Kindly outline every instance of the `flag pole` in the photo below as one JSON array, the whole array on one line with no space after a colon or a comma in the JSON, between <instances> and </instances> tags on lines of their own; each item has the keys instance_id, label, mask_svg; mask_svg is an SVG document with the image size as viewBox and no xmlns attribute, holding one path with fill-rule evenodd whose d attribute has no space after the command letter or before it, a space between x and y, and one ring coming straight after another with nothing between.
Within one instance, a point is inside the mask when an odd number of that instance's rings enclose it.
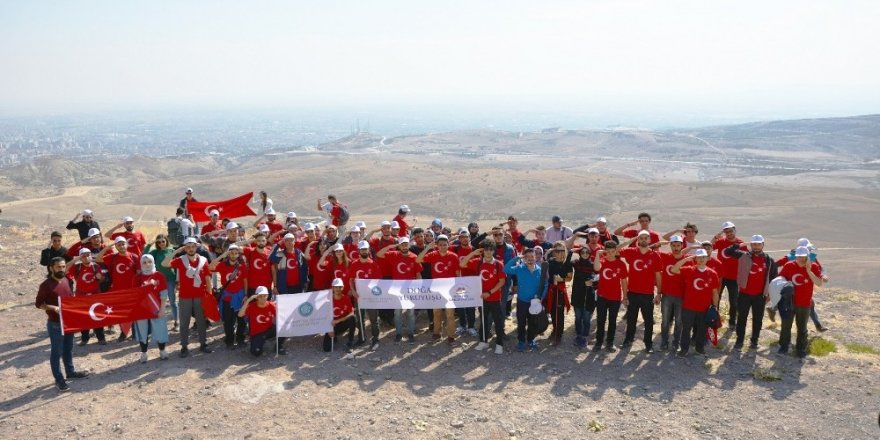
<instances>
[{"instance_id":1,"label":"flag pole","mask_svg":"<svg viewBox=\"0 0 880 440\"><path fill-rule=\"evenodd\" d=\"M481 306L479 307L480 311L481 330L483 338L482 342L487 342L486 333L486 322L484 314L484 308L485 307Z\"/></svg>"}]
</instances>

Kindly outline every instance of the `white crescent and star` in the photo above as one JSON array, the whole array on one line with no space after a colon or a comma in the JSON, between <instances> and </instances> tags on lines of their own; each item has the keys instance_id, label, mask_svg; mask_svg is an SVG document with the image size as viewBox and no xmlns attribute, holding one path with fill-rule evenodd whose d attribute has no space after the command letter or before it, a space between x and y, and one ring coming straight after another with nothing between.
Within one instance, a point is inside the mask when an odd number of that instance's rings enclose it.
<instances>
[{"instance_id":1,"label":"white crescent and star","mask_svg":"<svg viewBox=\"0 0 880 440\"><path fill-rule=\"evenodd\" d=\"M266 324L270 322L270 321L266 315L259 314L261 315L256 315L256 317L255 319L257 323L262 324Z\"/></svg>"},{"instance_id":2,"label":"white crescent and star","mask_svg":"<svg viewBox=\"0 0 880 440\"><path fill-rule=\"evenodd\" d=\"M750 274L756 274L760 273L760 270L755 270L756 268L759 269L761 269L760 268L757 263L755 263L753 262L750 269Z\"/></svg>"},{"instance_id":3,"label":"white crescent and star","mask_svg":"<svg viewBox=\"0 0 880 440\"><path fill-rule=\"evenodd\" d=\"M695 278L693 281L693 285L694 289L699 290L705 290L707 286L706 282L707 281L701 278Z\"/></svg>"},{"instance_id":4,"label":"white crescent and star","mask_svg":"<svg viewBox=\"0 0 880 440\"><path fill-rule=\"evenodd\" d=\"M357 279L365 279L367 278L367 274L362 270L357 270L355 274Z\"/></svg>"},{"instance_id":5,"label":"white crescent and star","mask_svg":"<svg viewBox=\"0 0 880 440\"><path fill-rule=\"evenodd\" d=\"M85 271L87 272L83 272L81 276L81 280L85 283L91 283L95 280L93 272L89 271Z\"/></svg>"},{"instance_id":6,"label":"white crescent and star","mask_svg":"<svg viewBox=\"0 0 880 440\"><path fill-rule=\"evenodd\" d=\"M675 276L676 275L671 272L671 268L674 266L672 265L668 265L666 268L666 273L671 277Z\"/></svg>"},{"instance_id":7,"label":"white crescent and star","mask_svg":"<svg viewBox=\"0 0 880 440\"><path fill-rule=\"evenodd\" d=\"M287 269L296 269L297 267L296 261L293 259L287 259L286 262Z\"/></svg>"},{"instance_id":8,"label":"white crescent and star","mask_svg":"<svg viewBox=\"0 0 880 440\"><path fill-rule=\"evenodd\" d=\"M804 275L799 273L793 275L791 280L794 285L799 286L807 284L805 283L807 282L803 281ZM802 281L798 281L799 277Z\"/></svg>"},{"instance_id":9,"label":"white crescent and star","mask_svg":"<svg viewBox=\"0 0 880 440\"><path fill-rule=\"evenodd\" d=\"M100 321L104 319L112 313L112 307L109 307L100 302L96 302L90 307L88 312L91 319L96 321ZM98 317L95 312L98 306L103 306L105 309L104 316Z\"/></svg>"},{"instance_id":10,"label":"white crescent and star","mask_svg":"<svg viewBox=\"0 0 880 440\"><path fill-rule=\"evenodd\" d=\"M117 273L122 274L126 273L127 266L123 263L120 263L115 266L115 268Z\"/></svg>"},{"instance_id":11,"label":"white crescent and star","mask_svg":"<svg viewBox=\"0 0 880 440\"><path fill-rule=\"evenodd\" d=\"M633 261L633 268L637 271L644 271L646 267L646 263L642 260L637 260L639 259ZM641 268L639 263L642 263Z\"/></svg>"},{"instance_id":12,"label":"white crescent and star","mask_svg":"<svg viewBox=\"0 0 880 440\"><path fill-rule=\"evenodd\" d=\"M443 273L445 272L447 267L441 262L437 262L436 264L435 262L434 268L435 272L439 273Z\"/></svg>"},{"instance_id":13,"label":"white crescent and star","mask_svg":"<svg viewBox=\"0 0 880 440\"><path fill-rule=\"evenodd\" d=\"M602 278L608 280L612 279L613 278L613 274L609 275L609 272L611 272L611 270L606 268L607 269L602 270Z\"/></svg>"},{"instance_id":14,"label":"white crescent and star","mask_svg":"<svg viewBox=\"0 0 880 440\"><path fill-rule=\"evenodd\" d=\"M334 272L334 277L337 278L344 278L345 273L344 271L340 269L336 269Z\"/></svg>"},{"instance_id":15,"label":"white crescent and star","mask_svg":"<svg viewBox=\"0 0 880 440\"><path fill-rule=\"evenodd\" d=\"M219 211L217 212L222 212L222 209L218 207L215 205L208 205L204 210L205 215L209 217L210 217L210 211L216 209Z\"/></svg>"},{"instance_id":16,"label":"white crescent and star","mask_svg":"<svg viewBox=\"0 0 880 440\"><path fill-rule=\"evenodd\" d=\"M253 267L257 270L261 270L265 269L266 265L266 260L259 258L255 258L254 260Z\"/></svg>"},{"instance_id":17,"label":"white crescent and star","mask_svg":"<svg viewBox=\"0 0 880 440\"><path fill-rule=\"evenodd\" d=\"M489 275L489 271L487 270L484 270L480 271L480 276L483 281L488 281L491 279L487 276Z\"/></svg>"}]
</instances>

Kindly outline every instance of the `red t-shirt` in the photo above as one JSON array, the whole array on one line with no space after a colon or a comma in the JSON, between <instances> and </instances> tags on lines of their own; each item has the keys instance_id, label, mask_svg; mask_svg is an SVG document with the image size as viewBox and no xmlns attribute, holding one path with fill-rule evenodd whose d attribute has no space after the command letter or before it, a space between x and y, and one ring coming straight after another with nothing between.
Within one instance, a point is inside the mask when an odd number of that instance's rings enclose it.
<instances>
[{"instance_id":1,"label":"red t-shirt","mask_svg":"<svg viewBox=\"0 0 880 440\"><path fill-rule=\"evenodd\" d=\"M167 282L165 276L157 270L150 275L138 274L135 280L135 286L137 287L150 286L150 292L158 302L160 299L160 293L168 288ZM155 281L155 286L150 282Z\"/></svg>"},{"instance_id":2,"label":"red t-shirt","mask_svg":"<svg viewBox=\"0 0 880 440\"><path fill-rule=\"evenodd\" d=\"M359 259L359 249L356 243L349 243L347 244L343 243L344 250L347 255L350 262L355 261Z\"/></svg>"},{"instance_id":3,"label":"red t-shirt","mask_svg":"<svg viewBox=\"0 0 880 440\"><path fill-rule=\"evenodd\" d=\"M752 255L751 257L752 261L748 279L745 286L738 286L741 294L752 296L763 295L764 291L764 283L766 276L766 270L767 270L765 257L762 255Z\"/></svg>"},{"instance_id":4,"label":"red t-shirt","mask_svg":"<svg viewBox=\"0 0 880 440\"><path fill-rule=\"evenodd\" d=\"M334 259L330 264L333 279L334 278L338 278L343 280L344 284L344 292L348 293L349 285L347 276L348 272L348 266L343 264L339 263Z\"/></svg>"},{"instance_id":5,"label":"red t-shirt","mask_svg":"<svg viewBox=\"0 0 880 440\"><path fill-rule=\"evenodd\" d=\"M314 268L311 272L313 285L312 288L315 290L321 290L330 289L331 287L333 276L333 271L332 264L329 259L325 259L324 265L314 264ZM312 257L313 262L318 257Z\"/></svg>"},{"instance_id":6,"label":"red t-shirt","mask_svg":"<svg viewBox=\"0 0 880 440\"><path fill-rule=\"evenodd\" d=\"M353 312L354 308L352 303L351 298L347 293L343 293L338 299L334 294L333 299L333 309L334 319L338 319L343 317Z\"/></svg>"},{"instance_id":7,"label":"red t-shirt","mask_svg":"<svg viewBox=\"0 0 880 440\"><path fill-rule=\"evenodd\" d=\"M127 252L123 254L104 255L103 260L110 273L111 279L111 291L126 289L134 287L134 279L138 269L137 257Z\"/></svg>"},{"instance_id":8,"label":"red t-shirt","mask_svg":"<svg viewBox=\"0 0 880 440\"><path fill-rule=\"evenodd\" d=\"M660 242L660 235L656 231L649 229L650 237L649 244L654 244ZM639 234L640 230L628 229L623 232L623 237L629 239L635 237ZM636 247L637 245L636 240L628 247Z\"/></svg>"},{"instance_id":9,"label":"red t-shirt","mask_svg":"<svg viewBox=\"0 0 880 440\"><path fill-rule=\"evenodd\" d=\"M737 280L738 264L738 258L730 257L724 255L724 250L734 244L740 244L739 248L744 251L747 250L741 239L737 238L733 241L728 241L726 237L715 241L713 247L716 251L717 257L721 263L721 271L719 274L720 278Z\"/></svg>"},{"instance_id":10,"label":"red t-shirt","mask_svg":"<svg viewBox=\"0 0 880 440\"><path fill-rule=\"evenodd\" d=\"M381 236L372 238L369 242L372 250L375 255L378 251L392 244L397 244L397 238L392 236L386 238ZM378 259L377 263L378 263L382 271L383 276L391 276L391 269L389 263L386 259Z\"/></svg>"},{"instance_id":11,"label":"red t-shirt","mask_svg":"<svg viewBox=\"0 0 880 440\"><path fill-rule=\"evenodd\" d=\"M717 273L715 274L720 274L722 270L722 265L721 261L714 257L710 257L707 263L707 267L715 271Z\"/></svg>"},{"instance_id":12,"label":"red t-shirt","mask_svg":"<svg viewBox=\"0 0 880 440\"><path fill-rule=\"evenodd\" d=\"M191 262L186 254L173 259L170 268L178 270L179 290L179 297L184 299L199 298L207 294L206 285L206 279L210 279L210 272L208 268L208 263L206 259L204 264L200 272L196 274L194 278L187 277L187 269L191 267L194 271L198 266L198 261L205 258L197 255L197 260ZM195 279L202 279L200 287L193 286Z\"/></svg>"},{"instance_id":13,"label":"red t-shirt","mask_svg":"<svg viewBox=\"0 0 880 440\"><path fill-rule=\"evenodd\" d=\"M382 272L379 264L370 258L364 262L359 259L350 263L347 276L349 280L360 279L382 279Z\"/></svg>"},{"instance_id":14,"label":"red t-shirt","mask_svg":"<svg viewBox=\"0 0 880 440\"><path fill-rule=\"evenodd\" d=\"M795 307L811 307L814 284L812 280L807 273L807 267L802 267L797 265L796 261L790 261L784 265L779 274L794 284L794 295L793 302ZM817 277L821 277L821 269L817 263L813 262L810 265L810 269Z\"/></svg>"},{"instance_id":15,"label":"red t-shirt","mask_svg":"<svg viewBox=\"0 0 880 440\"><path fill-rule=\"evenodd\" d=\"M620 250L620 256L627 261L629 268L629 276L628 291L640 294L653 295L656 283L656 274L662 270L662 266L659 254L655 251L650 250L644 254L637 248L625 248Z\"/></svg>"},{"instance_id":16,"label":"red t-shirt","mask_svg":"<svg viewBox=\"0 0 880 440\"><path fill-rule=\"evenodd\" d=\"M98 293L100 289L100 281L95 277L101 271L101 267L96 264L83 264L78 261L69 265L67 269L67 277L75 282L75 292L77 295L82 294L87 294Z\"/></svg>"},{"instance_id":17,"label":"red t-shirt","mask_svg":"<svg viewBox=\"0 0 880 440\"><path fill-rule=\"evenodd\" d=\"M266 222L266 226L267 225L269 229L269 233L268 235L270 236L284 229L284 225L283 225L276 220L277 221L271 222Z\"/></svg>"},{"instance_id":18,"label":"red t-shirt","mask_svg":"<svg viewBox=\"0 0 880 440\"><path fill-rule=\"evenodd\" d=\"M286 267L278 267L278 271L286 269L286 280L287 286L296 286L300 284L300 267L296 252L289 252L283 247L279 249L285 255Z\"/></svg>"},{"instance_id":19,"label":"red t-shirt","mask_svg":"<svg viewBox=\"0 0 880 440\"><path fill-rule=\"evenodd\" d=\"M520 230L516 229L508 231L511 235L512 240L512 244L517 253L521 254L524 248L522 244L520 243L519 238L522 234Z\"/></svg>"},{"instance_id":20,"label":"red t-shirt","mask_svg":"<svg viewBox=\"0 0 880 440\"><path fill-rule=\"evenodd\" d=\"M447 251L446 255L440 255L439 251L435 250L427 253L422 262L429 264L431 269L432 278L447 278L456 277L458 273L460 264L459 260L459 256L450 250Z\"/></svg>"},{"instance_id":21,"label":"red t-shirt","mask_svg":"<svg viewBox=\"0 0 880 440\"><path fill-rule=\"evenodd\" d=\"M482 256L476 256L469 261L467 266L469 270L478 273L481 278L482 290L485 294L498 285L499 281L505 279L506 275L503 270L503 264L496 259L491 262L484 262ZM490 296L483 301L492 302L497 302L501 300L501 289L499 288L497 292L490 293Z\"/></svg>"},{"instance_id":22,"label":"red t-shirt","mask_svg":"<svg viewBox=\"0 0 880 440\"><path fill-rule=\"evenodd\" d=\"M384 256L384 259L388 265L389 273L392 279L399 280L417 279L421 273L422 269L421 265L416 263L416 256L411 252L404 256L400 251L387 251Z\"/></svg>"},{"instance_id":23,"label":"red t-shirt","mask_svg":"<svg viewBox=\"0 0 880 440\"><path fill-rule=\"evenodd\" d=\"M613 261L609 261L603 257L600 264L600 280L597 295L606 299L614 301L622 301L622 288L621 281L628 278L629 274L626 263L618 258Z\"/></svg>"},{"instance_id":24,"label":"red t-shirt","mask_svg":"<svg viewBox=\"0 0 880 440\"><path fill-rule=\"evenodd\" d=\"M271 274L271 264L268 259L268 255L271 250L268 246L262 249L255 247L246 247L243 252L248 263L248 269L247 273L249 289L256 289L256 287L261 286L271 289L274 281Z\"/></svg>"},{"instance_id":25,"label":"red t-shirt","mask_svg":"<svg viewBox=\"0 0 880 440\"><path fill-rule=\"evenodd\" d=\"M225 259L217 264L215 271L219 273L220 286L216 286L219 288L225 286L225 292L236 293L242 291L244 288L244 282L248 276L248 266L246 261L243 261L238 264L238 274L232 279L233 272L235 269L235 263L231 264ZM229 298L224 297L224 301L228 302Z\"/></svg>"},{"instance_id":26,"label":"red t-shirt","mask_svg":"<svg viewBox=\"0 0 880 440\"><path fill-rule=\"evenodd\" d=\"M680 274L673 274L671 270L672 267L683 258L687 256L686 254L681 254L681 258L675 258L672 253L661 252L660 254L662 269L662 294L673 297L682 297L684 290L684 282ZM688 262L682 267L686 267L693 264L693 262Z\"/></svg>"},{"instance_id":27,"label":"red t-shirt","mask_svg":"<svg viewBox=\"0 0 880 440\"><path fill-rule=\"evenodd\" d=\"M201 232L202 235L219 230L223 230L222 224L219 220L218 222L211 223L213 222L208 222L202 227Z\"/></svg>"},{"instance_id":28,"label":"red t-shirt","mask_svg":"<svg viewBox=\"0 0 880 440\"><path fill-rule=\"evenodd\" d=\"M138 261L146 244L146 241L142 233L138 231L133 231L131 232L125 231L123 232L116 232L111 235L111 241L120 236L124 237L127 241L127 251L132 254L138 256Z\"/></svg>"},{"instance_id":29,"label":"red t-shirt","mask_svg":"<svg viewBox=\"0 0 880 440\"><path fill-rule=\"evenodd\" d=\"M274 324L276 316L276 308L275 303L271 301L267 301L264 308L259 307L256 302L254 299L248 306L244 314L248 317L249 336L254 336L269 330Z\"/></svg>"},{"instance_id":30,"label":"red t-shirt","mask_svg":"<svg viewBox=\"0 0 880 440\"><path fill-rule=\"evenodd\" d=\"M393 221L396 221L400 227L399 233L398 236L401 237L408 236L409 226L406 222L403 217L398 214L393 219Z\"/></svg>"},{"instance_id":31,"label":"red t-shirt","mask_svg":"<svg viewBox=\"0 0 880 440\"><path fill-rule=\"evenodd\" d=\"M681 274L685 284L682 308L688 310L698 312L706 312L712 304L713 294L713 290L720 288L720 281L715 271L707 267L705 270L701 271L695 266L690 266L681 268Z\"/></svg>"}]
</instances>

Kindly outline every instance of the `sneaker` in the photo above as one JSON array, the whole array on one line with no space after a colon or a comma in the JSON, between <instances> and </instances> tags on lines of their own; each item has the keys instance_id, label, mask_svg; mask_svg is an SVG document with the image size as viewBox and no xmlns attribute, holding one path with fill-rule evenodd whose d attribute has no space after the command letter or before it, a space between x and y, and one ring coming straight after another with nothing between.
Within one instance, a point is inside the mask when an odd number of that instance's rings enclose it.
<instances>
[{"instance_id":1,"label":"sneaker","mask_svg":"<svg viewBox=\"0 0 880 440\"><path fill-rule=\"evenodd\" d=\"M488 343L484 342L480 342L476 345L475 350L478 351L482 351L488 348Z\"/></svg>"},{"instance_id":2,"label":"sneaker","mask_svg":"<svg viewBox=\"0 0 880 440\"><path fill-rule=\"evenodd\" d=\"M737 341L734 346L733 349L737 351L742 351L744 345L742 341Z\"/></svg>"},{"instance_id":3,"label":"sneaker","mask_svg":"<svg viewBox=\"0 0 880 440\"><path fill-rule=\"evenodd\" d=\"M495 351L494 351L496 355L502 355L504 352L503 346L499 345L496 344L495 349Z\"/></svg>"},{"instance_id":4,"label":"sneaker","mask_svg":"<svg viewBox=\"0 0 880 440\"><path fill-rule=\"evenodd\" d=\"M187 347L185 346L181 348L179 352L179 356L180 358L184 358L188 357L189 353L189 351Z\"/></svg>"},{"instance_id":5,"label":"sneaker","mask_svg":"<svg viewBox=\"0 0 880 440\"><path fill-rule=\"evenodd\" d=\"M63 382L56 382L56 387L58 388L59 392L66 392L70 391L70 387L66 381L61 381Z\"/></svg>"},{"instance_id":6,"label":"sneaker","mask_svg":"<svg viewBox=\"0 0 880 440\"><path fill-rule=\"evenodd\" d=\"M798 350L797 355L798 358L803 359L807 357L807 352L804 350Z\"/></svg>"},{"instance_id":7,"label":"sneaker","mask_svg":"<svg viewBox=\"0 0 880 440\"><path fill-rule=\"evenodd\" d=\"M613 345L614 344L608 344L606 348L606 351L610 353L614 353L618 351L617 350Z\"/></svg>"},{"instance_id":8,"label":"sneaker","mask_svg":"<svg viewBox=\"0 0 880 440\"><path fill-rule=\"evenodd\" d=\"M200 347L199 351L205 354L209 354L213 352L213 350L209 348L210 347L206 344L202 344Z\"/></svg>"},{"instance_id":9,"label":"sneaker","mask_svg":"<svg viewBox=\"0 0 880 440\"><path fill-rule=\"evenodd\" d=\"M467 333L472 337L477 337L478 335L478 334L475 328L469 328L468 330L467 328ZM823 331L825 330L821 330L819 331Z\"/></svg>"},{"instance_id":10,"label":"sneaker","mask_svg":"<svg viewBox=\"0 0 880 440\"><path fill-rule=\"evenodd\" d=\"M400 334L396 334L395 337L395 342L401 342L402 340L402 335Z\"/></svg>"},{"instance_id":11,"label":"sneaker","mask_svg":"<svg viewBox=\"0 0 880 440\"><path fill-rule=\"evenodd\" d=\"M599 352L602 348L602 344L596 343L592 349L593 352Z\"/></svg>"},{"instance_id":12,"label":"sneaker","mask_svg":"<svg viewBox=\"0 0 880 440\"><path fill-rule=\"evenodd\" d=\"M466 329L463 327L457 327L457 328L455 332L456 336L459 336L466 332Z\"/></svg>"},{"instance_id":13,"label":"sneaker","mask_svg":"<svg viewBox=\"0 0 880 440\"><path fill-rule=\"evenodd\" d=\"M78 344L78 346L86 346L88 342L88 340L81 340Z\"/></svg>"},{"instance_id":14,"label":"sneaker","mask_svg":"<svg viewBox=\"0 0 880 440\"><path fill-rule=\"evenodd\" d=\"M667 342L662 342L660 347L661 351L668 351L669 347L669 343Z\"/></svg>"},{"instance_id":15,"label":"sneaker","mask_svg":"<svg viewBox=\"0 0 880 440\"><path fill-rule=\"evenodd\" d=\"M127 339L127 335L126 334L121 332L117 340L117 342L123 342Z\"/></svg>"},{"instance_id":16,"label":"sneaker","mask_svg":"<svg viewBox=\"0 0 880 440\"><path fill-rule=\"evenodd\" d=\"M526 343L521 341L517 343L517 351L522 353L523 352L525 351L526 347Z\"/></svg>"},{"instance_id":17,"label":"sneaker","mask_svg":"<svg viewBox=\"0 0 880 440\"><path fill-rule=\"evenodd\" d=\"M529 343L530 352L531 351L535 351L536 353L539 349L539 347L537 341L533 341Z\"/></svg>"},{"instance_id":18,"label":"sneaker","mask_svg":"<svg viewBox=\"0 0 880 440\"><path fill-rule=\"evenodd\" d=\"M415 343L415 337L413 334L409 334L407 337L407 342L411 344Z\"/></svg>"},{"instance_id":19,"label":"sneaker","mask_svg":"<svg viewBox=\"0 0 880 440\"><path fill-rule=\"evenodd\" d=\"M645 351L648 354L654 353L654 351L653 347L649 345L650 346L646 346Z\"/></svg>"},{"instance_id":20,"label":"sneaker","mask_svg":"<svg viewBox=\"0 0 880 440\"><path fill-rule=\"evenodd\" d=\"M632 345L632 341L624 341L620 346L621 349L627 349L631 347Z\"/></svg>"},{"instance_id":21,"label":"sneaker","mask_svg":"<svg viewBox=\"0 0 880 440\"><path fill-rule=\"evenodd\" d=\"M705 357L707 356L704 349L695 349L695 352L699 354L704 356Z\"/></svg>"},{"instance_id":22,"label":"sneaker","mask_svg":"<svg viewBox=\"0 0 880 440\"><path fill-rule=\"evenodd\" d=\"M378 349L379 348L379 344L378 340L374 340L371 342L370 349L372 351L374 351Z\"/></svg>"},{"instance_id":23,"label":"sneaker","mask_svg":"<svg viewBox=\"0 0 880 440\"><path fill-rule=\"evenodd\" d=\"M751 342L749 346L749 349L752 350L758 350L759 348L758 343L756 342Z\"/></svg>"},{"instance_id":24,"label":"sneaker","mask_svg":"<svg viewBox=\"0 0 880 440\"><path fill-rule=\"evenodd\" d=\"M432 334L432 340L435 341L439 340L441 339L441 335L439 334Z\"/></svg>"},{"instance_id":25,"label":"sneaker","mask_svg":"<svg viewBox=\"0 0 880 440\"><path fill-rule=\"evenodd\" d=\"M829 330L829 328L822 326L821 326L816 329L820 332L825 332Z\"/></svg>"},{"instance_id":26,"label":"sneaker","mask_svg":"<svg viewBox=\"0 0 880 440\"><path fill-rule=\"evenodd\" d=\"M784 355L789 353L789 348L786 344L785 346L781 345L780 346L778 350L778 354Z\"/></svg>"},{"instance_id":27,"label":"sneaker","mask_svg":"<svg viewBox=\"0 0 880 440\"><path fill-rule=\"evenodd\" d=\"M176 320L173 324L171 331L173 332L177 332L178 330L178 323Z\"/></svg>"},{"instance_id":28,"label":"sneaker","mask_svg":"<svg viewBox=\"0 0 880 440\"><path fill-rule=\"evenodd\" d=\"M75 371L67 375L67 380L78 379L85 378L89 376L89 372L85 371Z\"/></svg>"},{"instance_id":29,"label":"sneaker","mask_svg":"<svg viewBox=\"0 0 880 440\"><path fill-rule=\"evenodd\" d=\"M168 360L169 357L167 351L163 350L160 350L160 359L163 360Z\"/></svg>"},{"instance_id":30,"label":"sneaker","mask_svg":"<svg viewBox=\"0 0 880 440\"><path fill-rule=\"evenodd\" d=\"M146 352L142 352L139 358L139 363L141 363L142 364L147 362L148 360L148 356Z\"/></svg>"},{"instance_id":31,"label":"sneaker","mask_svg":"<svg viewBox=\"0 0 880 440\"><path fill-rule=\"evenodd\" d=\"M683 349L677 352L677 357L681 358L685 358L686 357L688 353L686 350Z\"/></svg>"},{"instance_id":32,"label":"sneaker","mask_svg":"<svg viewBox=\"0 0 880 440\"><path fill-rule=\"evenodd\" d=\"M107 341L105 340L100 340L99 339L98 344L104 346L102 345L107 345Z\"/></svg>"}]
</instances>

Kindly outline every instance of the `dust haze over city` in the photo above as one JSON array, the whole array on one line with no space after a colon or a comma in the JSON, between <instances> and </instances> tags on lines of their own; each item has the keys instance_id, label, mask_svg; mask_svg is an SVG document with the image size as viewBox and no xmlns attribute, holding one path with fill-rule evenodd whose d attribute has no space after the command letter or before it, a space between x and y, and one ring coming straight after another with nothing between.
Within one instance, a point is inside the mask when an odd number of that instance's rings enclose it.
<instances>
[{"instance_id":1,"label":"dust haze over city","mask_svg":"<svg viewBox=\"0 0 880 440\"><path fill-rule=\"evenodd\" d=\"M880 8L877 2L610 2L320 2L45 2L10 2L0 6L0 60L0 256L0 325L13 329L12 341L0 343L0 377L13 384L0 393L0 437L104 437L135 434L174 438L246 437L269 438L548 438L598 436L609 438L768 438L876 438L880 317L880 248L874 239L880 203L880 57L875 56ZM62 399L46 386L48 345L42 311L33 308L33 294L46 273L34 257L75 214L89 207L105 228L131 214L148 235L163 232L187 186L202 200L223 200L248 192L267 191L279 212L296 211L302 219L323 220L314 200L335 193L372 229L406 203L422 228L438 217L454 229L476 221L484 231L515 215L524 231L549 222L557 214L572 228L606 217L612 230L649 211L660 234L695 222L706 241L732 220L743 239L762 233L771 257L784 257L803 236L813 242L831 281L815 291L816 308L831 331L821 334L838 352L804 362L774 355L779 324L765 318L760 351L737 353L729 334L707 358L681 360L632 352L599 359L569 344L526 359L511 350L509 363L462 347L401 347L382 337L384 351L358 351L346 361L315 352L312 340L294 342L293 356L252 361L241 352L145 365L133 363L137 346L77 347L76 360L93 371L87 385ZM144 407L153 419L187 414L193 426L173 432L131 416ZM271 408L287 408L293 401L306 423L274 422ZM751 423L770 413L806 422L782 427ZM350 418L325 408L346 404L369 409ZM73 407L78 416L39 423ZM227 409L233 405L257 416L250 419ZM75 241L75 231L65 231L65 246ZM558 414L548 425L540 413Z\"/></svg>"}]
</instances>

